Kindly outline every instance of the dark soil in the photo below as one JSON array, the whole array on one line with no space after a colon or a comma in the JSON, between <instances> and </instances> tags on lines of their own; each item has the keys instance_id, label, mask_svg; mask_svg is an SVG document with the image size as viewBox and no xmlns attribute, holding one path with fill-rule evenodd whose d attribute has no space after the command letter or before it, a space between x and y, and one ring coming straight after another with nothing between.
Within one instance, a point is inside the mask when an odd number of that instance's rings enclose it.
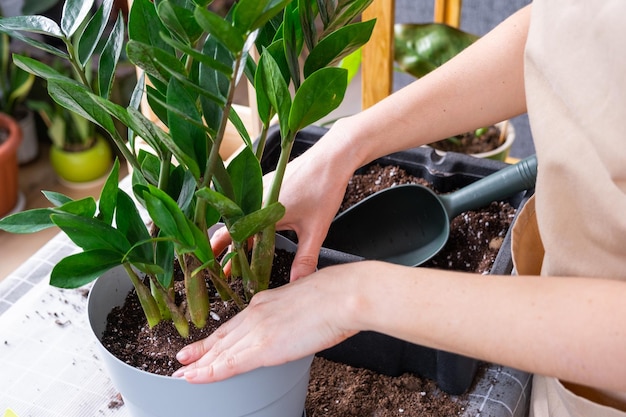
<instances>
[{"instance_id":1,"label":"dark soil","mask_svg":"<svg viewBox=\"0 0 626 417\"><path fill-rule=\"evenodd\" d=\"M307 417L396 416L412 417L421 416L451 416L461 414L466 404L464 397L450 397L436 387L434 382L409 374L398 377L383 376L371 371L335 363L316 357L313 364L306 406ZM109 323L102 342L114 354L131 365L153 373L169 375L180 366L174 356L186 344L204 337L238 311L232 302L215 301L207 329L194 329L191 338L182 339L170 323L163 323L149 330L135 294L131 292L124 307L113 310L109 317ZM452 269L483 274L488 273L516 210L506 203L494 203L485 209L466 212L452 220L449 242L439 255L429 261L427 266L445 269ZM344 208L381 189L404 183L418 183L429 186L424 180L413 177L397 167L386 167L374 166L364 174L354 176L348 187ZM274 285L281 285L287 281L291 259L282 251L277 251L274 266Z\"/></svg>"},{"instance_id":2,"label":"dark soil","mask_svg":"<svg viewBox=\"0 0 626 417\"><path fill-rule=\"evenodd\" d=\"M449 152L456 152L468 154L476 154L490 151L495 149L503 143L500 130L497 126L491 126L487 128L480 129L435 142L429 145L438 150Z\"/></svg>"}]
</instances>

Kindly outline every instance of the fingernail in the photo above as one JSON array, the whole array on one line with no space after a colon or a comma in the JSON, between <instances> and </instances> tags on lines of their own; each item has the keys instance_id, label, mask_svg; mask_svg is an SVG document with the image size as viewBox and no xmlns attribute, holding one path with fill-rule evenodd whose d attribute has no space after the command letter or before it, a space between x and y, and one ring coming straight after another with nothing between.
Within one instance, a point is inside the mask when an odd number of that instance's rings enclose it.
<instances>
[{"instance_id":1,"label":"fingernail","mask_svg":"<svg viewBox=\"0 0 626 417\"><path fill-rule=\"evenodd\" d=\"M188 353L187 349L182 349L176 354L176 358L179 362L184 363L184 361L188 360L190 356L189 351Z\"/></svg>"},{"instance_id":2,"label":"fingernail","mask_svg":"<svg viewBox=\"0 0 626 417\"><path fill-rule=\"evenodd\" d=\"M197 370L193 369L189 370L184 371L184 375L185 379L190 380L194 379L197 375L198 374Z\"/></svg>"},{"instance_id":3,"label":"fingernail","mask_svg":"<svg viewBox=\"0 0 626 417\"><path fill-rule=\"evenodd\" d=\"M185 374L185 372L184 368L179 368L179 369L175 371L172 375L173 378L184 378Z\"/></svg>"}]
</instances>

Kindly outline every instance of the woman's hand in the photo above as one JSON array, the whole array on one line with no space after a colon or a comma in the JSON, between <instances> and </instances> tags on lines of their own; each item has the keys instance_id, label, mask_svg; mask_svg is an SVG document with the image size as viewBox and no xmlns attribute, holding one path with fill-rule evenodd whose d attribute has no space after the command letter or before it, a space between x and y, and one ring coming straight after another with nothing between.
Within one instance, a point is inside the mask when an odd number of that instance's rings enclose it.
<instances>
[{"instance_id":1,"label":"woman's hand","mask_svg":"<svg viewBox=\"0 0 626 417\"><path fill-rule=\"evenodd\" d=\"M177 371L174 376L184 378L192 383L204 383L218 381L263 366L272 366L299 359L334 345L357 332L347 325L349 315L347 309L337 308L338 305L346 305L346 299L351 297L346 290L351 279L340 279L327 272L338 268L327 268L310 276L276 289L263 291L253 297L249 306L207 338L187 346L180 351L176 358L185 366Z\"/></svg>"}]
</instances>

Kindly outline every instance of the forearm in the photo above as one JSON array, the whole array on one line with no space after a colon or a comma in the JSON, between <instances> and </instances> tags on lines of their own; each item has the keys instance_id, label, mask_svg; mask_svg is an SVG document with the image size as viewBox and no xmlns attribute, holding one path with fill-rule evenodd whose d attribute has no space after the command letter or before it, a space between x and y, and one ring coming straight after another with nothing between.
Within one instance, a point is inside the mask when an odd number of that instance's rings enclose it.
<instances>
[{"instance_id":1,"label":"forearm","mask_svg":"<svg viewBox=\"0 0 626 417\"><path fill-rule=\"evenodd\" d=\"M523 71L523 56L530 16L530 5L512 16L446 64L363 112L342 120L337 126L343 137L342 143L335 144L330 149L356 148L359 152L354 165L362 165L380 156L428 143L510 118L525 111L525 101Z\"/></svg>"},{"instance_id":2,"label":"forearm","mask_svg":"<svg viewBox=\"0 0 626 417\"><path fill-rule=\"evenodd\" d=\"M623 282L599 279L552 277L483 276L416 268L412 269L374 262L359 265L360 270L341 275L356 277L351 285L355 290L347 309L349 321L356 330L374 330L417 343L536 373L557 377L564 380L616 391L626 391L626 305L623 301L626 287ZM387 302L374 301L373 297L379 297Z\"/></svg>"}]
</instances>

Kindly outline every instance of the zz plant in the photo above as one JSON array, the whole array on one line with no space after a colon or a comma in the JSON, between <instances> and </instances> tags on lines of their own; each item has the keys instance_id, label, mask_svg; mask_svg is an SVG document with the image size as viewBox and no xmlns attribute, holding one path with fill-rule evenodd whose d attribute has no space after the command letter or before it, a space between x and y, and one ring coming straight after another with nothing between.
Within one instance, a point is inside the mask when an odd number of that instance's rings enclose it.
<instances>
[{"instance_id":1,"label":"zz plant","mask_svg":"<svg viewBox=\"0 0 626 417\"><path fill-rule=\"evenodd\" d=\"M66 0L60 25L43 16L25 16L0 19L0 30L69 63L76 76L64 75L43 62L17 55L13 57L17 66L46 80L48 92L57 103L89 120L108 133L133 170L132 197L119 188L119 161L115 165L97 201L92 198L73 200L59 193L43 192L54 207L25 211L0 220L0 229L17 233L30 233L57 225L82 251L62 259L53 269L50 284L68 289L85 285L115 266L123 265L132 281L151 327L163 320L172 320L182 337L189 335L188 316L195 327L204 328L209 311L209 298L205 280L208 276L223 299L234 299L242 308L253 294L268 287L274 249L275 223L284 215L284 207L278 202L279 190L296 132L319 119L341 104L347 85L347 71L337 66L341 59L361 47L370 37L375 21L355 21L372 0L238 0L225 18L209 10L210 0L133 0L126 31L122 16L112 18L113 0L106 0L96 9L92 1ZM229 280L211 247L207 230L219 220L225 224L233 240L234 251L226 257L244 282L245 296L241 298L229 288ZM246 79L255 87L262 132L254 143L232 105L236 85ZM123 53L144 73L128 103L114 103L109 96L117 64ZM260 161L269 124L277 118L281 135L281 155L272 184L264 197ZM218 152L229 120L234 124L246 145L227 165ZM183 270L187 302L184 307L174 302L173 266L175 258ZM145 96L158 121L149 120L139 109L140 97ZM25 34L31 33L59 39L65 48L53 46ZM151 152L135 151L134 136L139 136L151 147ZM128 144L114 126L117 120L129 129ZM149 213L151 228L142 219L135 200ZM258 61L251 59L253 49L258 51ZM157 126L159 120L167 129Z\"/></svg>"}]
</instances>

